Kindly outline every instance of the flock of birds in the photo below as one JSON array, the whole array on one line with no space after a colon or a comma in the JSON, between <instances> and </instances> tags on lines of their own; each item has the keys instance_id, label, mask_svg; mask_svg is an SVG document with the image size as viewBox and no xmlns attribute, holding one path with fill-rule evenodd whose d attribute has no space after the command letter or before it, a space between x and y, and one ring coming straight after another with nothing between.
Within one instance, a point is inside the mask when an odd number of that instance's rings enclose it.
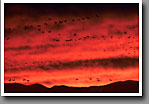
<instances>
[{"instance_id":1,"label":"flock of birds","mask_svg":"<svg viewBox=\"0 0 149 104\"><path fill-rule=\"evenodd\" d=\"M99 82L102 81L98 78L95 79ZM94 80L91 78L89 78L89 80ZM109 79L109 81L112 81L112 79ZM79 80L77 77L76 80Z\"/></svg>"},{"instance_id":2,"label":"flock of birds","mask_svg":"<svg viewBox=\"0 0 149 104\"><path fill-rule=\"evenodd\" d=\"M22 79L23 82L29 82L31 80L26 79ZM8 81L10 82L13 81L13 82L17 80L13 79L10 78Z\"/></svg>"},{"instance_id":3,"label":"flock of birds","mask_svg":"<svg viewBox=\"0 0 149 104\"><path fill-rule=\"evenodd\" d=\"M29 82L31 80L26 79L22 79L23 82ZM13 82L17 80L13 79L10 78L8 81L10 82L13 81ZM102 81L98 78L95 79L99 82ZM78 81L79 79L78 78L74 79ZM89 78L89 80L94 80L91 78ZM109 79L109 81L112 81L112 79Z\"/></svg>"},{"instance_id":4,"label":"flock of birds","mask_svg":"<svg viewBox=\"0 0 149 104\"><path fill-rule=\"evenodd\" d=\"M102 81L98 78L95 79L99 82ZM89 78L89 80L92 80L92 78ZM109 81L112 81L112 79L109 79ZM77 77L76 80L79 80Z\"/></svg>"},{"instance_id":5,"label":"flock of birds","mask_svg":"<svg viewBox=\"0 0 149 104\"><path fill-rule=\"evenodd\" d=\"M47 33L46 32L49 33L49 35L52 31L50 29L46 31L47 32L43 31L42 29L42 25L44 27L48 27L47 28L51 25L51 23L47 22L43 23L43 25L37 24L39 25L34 26L32 25L28 25L24 26L24 30L26 31L35 29L43 34ZM86 36L73 39L73 38L67 39L64 41L68 42L82 40L92 39L96 39L100 40L101 39L106 40L108 38L112 39L111 40L115 38L113 35L112 35L108 37L104 35L100 36L101 37L87 35ZM52 24L54 25L55 26L65 24L69 22L74 22L79 21L79 22L87 20L90 20L90 18L88 15L87 17L77 18L79 19L74 19L74 18L70 20L65 19L63 20L54 21ZM128 34L127 31L122 31L124 32L119 31L115 33L119 34L124 35ZM135 42L129 38L136 38L133 36L128 36L127 38L131 40L127 43L130 44ZM58 42L62 41L61 40L57 38L53 38L55 39L52 39L52 41ZM78 37L80 35L77 33L73 33L73 35L74 37ZM22 79L23 82L30 82L30 80L26 79ZM11 79L11 78L7 81L11 82L12 81L16 81L15 79ZM9 27L7 31L9 31L9 32L13 30L10 28ZM10 40L12 38L8 37L7 36L6 40ZM98 78L95 79L99 82L102 81ZM53 18L48 18L48 21L51 21L52 19ZM59 33L56 35L60 36L63 34ZM134 49L134 53L136 53L136 49L134 47L133 51ZM99 18L100 16L96 14L96 17ZM133 47L131 46L128 48L132 49ZM102 51L106 52L107 50L105 49ZM79 80L78 78L74 79L78 81ZM121 39L123 37L120 37L117 39ZM127 51L130 49L125 49L125 51ZM91 78L89 78L89 80L94 80ZM127 28L131 29L133 28L129 27ZM109 81L112 81L112 79L109 79ZM115 51L113 48L112 51ZM131 54L129 51L128 54ZM125 44L121 44L119 45L123 45ZM113 26L111 28L114 26L112 25L109 26ZM138 40L135 41L138 42ZM13 65L10 66L13 67ZM134 28L136 28L135 26Z\"/></svg>"},{"instance_id":6,"label":"flock of birds","mask_svg":"<svg viewBox=\"0 0 149 104\"><path fill-rule=\"evenodd\" d=\"M42 27L45 28L43 27L48 27L48 24L50 27L51 23L49 23L50 20L52 20L52 18L48 18L48 22L46 22L42 24L44 25L39 24L35 26L31 25L25 25L24 28L25 31L29 30L36 29L39 31L41 31L42 35L43 34L46 32L41 29ZM70 20L65 19L63 20L54 21L53 24L54 25L61 25L70 21L71 22L79 21L79 22L87 20L91 19L90 18L88 15L87 17L85 17L74 19L73 18ZM91 38L95 39L96 38L101 39L99 38L94 36L90 36L88 35L86 36L81 38L75 39L68 39L64 41L69 42L74 40L75 41L84 39L85 40ZM118 30L119 31L114 32L117 34L127 34L127 32L126 31L122 32ZM135 26L127 26L128 29L131 29L136 28L136 24ZM54 41L58 42L61 40L59 39L51 39ZM101 37L105 40L106 40L106 38L103 34ZM13 29L9 28L5 30L8 31L9 31L9 32ZM47 30L48 34L49 33L53 32L51 30ZM110 24L109 27L114 27L114 25L112 24ZM80 34L75 33L72 35L76 36ZM100 17L97 13L96 16L98 19ZM110 37L112 40L114 36L110 36ZM63 34L59 33L56 35L60 35L59 36ZM8 40L11 38L9 37L6 39ZM128 36L128 38L131 38L131 36ZM120 36L119 39L121 38Z\"/></svg>"},{"instance_id":7,"label":"flock of birds","mask_svg":"<svg viewBox=\"0 0 149 104\"><path fill-rule=\"evenodd\" d=\"M24 26L24 30L28 30L37 29L37 30L43 32L41 33L45 33L45 32L41 30L42 25L39 24L35 26L31 25L26 25ZM69 20L63 19L65 20L60 20L53 22L53 25L58 25L66 23L68 23ZM90 17L86 16L88 17L77 18L79 19L74 19L70 20L70 22L73 21L71 22L80 21L85 21L83 20L88 19L89 21ZM50 24L52 23L50 23L46 22L42 24L46 27ZM6 31L10 31L9 32L13 30L11 28L7 28L9 29L6 29ZM46 31L49 33L51 33L51 30ZM52 20L52 18L48 18L48 20ZM96 17L99 17L97 14ZM59 35L60 35L60 34L59 33Z\"/></svg>"},{"instance_id":8,"label":"flock of birds","mask_svg":"<svg viewBox=\"0 0 149 104\"><path fill-rule=\"evenodd\" d=\"M83 40L92 39L96 39L100 40L101 39L105 40L109 38L112 40L113 39L117 37L112 35L106 36L107 35L94 36L88 35L81 37L79 37L81 35L77 33L73 33L73 36L78 38L74 38L74 39L72 38L64 40L66 42L76 41ZM84 17L76 19L72 18L71 20L67 20L67 19L55 21L52 23L55 25L60 25L68 22L68 21L72 22L79 21L83 21L88 20L91 18L88 16L86 17ZM24 30L27 31L27 30L36 29L42 33L43 33L44 35L45 31L42 31L41 27L43 26L39 24L35 26L31 25L28 25L24 26ZM120 34L118 38L119 39L124 38L120 36L123 35L128 35L127 31L120 32L122 31L118 30L114 32L116 33L114 34ZM130 44L135 42L135 41L130 39L131 37L132 39L136 37L132 36L127 36L127 37L130 41L128 42L129 46ZM54 38L50 40L53 40L51 41L59 42L62 40L58 38ZM127 26L128 29L133 29L137 27L137 25L133 25L135 26ZM43 23L44 26L42 27L48 27L48 25L52 25L48 22ZM132 49L133 47L131 46L126 49L124 50L126 51L130 50L128 48ZM47 30L48 34L49 33L53 32L51 30ZM114 27L114 25L112 24L108 25L111 27ZM48 21L51 21L52 19L53 18L48 18ZM60 36L63 34L59 33L56 35ZM136 49L134 47L134 54L136 53ZM9 28L8 27L8 31L10 31L13 29ZM100 17L97 13L96 16L98 18ZM9 38L11 37L7 37L7 40L11 39ZM105 49L102 51L106 52L107 50ZM121 44L120 42L120 46L124 45L125 44ZM128 52L128 54L131 54L131 52ZM137 40L136 40L137 43L139 41ZM112 51L115 51L113 48Z\"/></svg>"}]
</instances>

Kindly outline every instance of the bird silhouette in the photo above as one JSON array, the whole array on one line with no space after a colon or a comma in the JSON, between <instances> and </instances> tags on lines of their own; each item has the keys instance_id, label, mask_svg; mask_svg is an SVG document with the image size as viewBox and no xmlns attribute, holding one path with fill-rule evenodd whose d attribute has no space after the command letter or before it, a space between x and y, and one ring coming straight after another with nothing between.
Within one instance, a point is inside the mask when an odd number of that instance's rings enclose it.
<instances>
[{"instance_id":1,"label":"bird silhouette","mask_svg":"<svg viewBox=\"0 0 149 104\"><path fill-rule=\"evenodd\" d=\"M63 23L61 20L58 22L62 24Z\"/></svg>"},{"instance_id":2,"label":"bird silhouette","mask_svg":"<svg viewBox=\"0 0 149 104\"><path fill-rule=\"evenodd\" d=\"M64 22L67 22L67 20L64 20Z\"/></svg>"},{"instance_id":3,"label":"bird silhouette","mask_svg":"<svg viewBox=\"0 0 149 104\"><path fill-rule=\"evenodd\" d=\"M11 31L11 28L8 28L9 31Z\"/></svg>"},{"instance_id":4,"label":"bird silhouette","mask_svg":"<svg viewBox=\"0 0 149 104\"><path fill-rule=\"evenodd\" d=\"M11 81L11 77L8 81L10 82Z\"/></svg>"},{"instance_id":5,"label":"bird silhouette","mask_svg":"<svg viewBox=\"0 0 149 104\"><path fill-rule=\"evenodd\" d=\"M124 33L125 34L127 34L126 30Z\"/></svg>"},{"instance_id":6,"label":"bird silhouette","mask_svg":"<svg viewBox=\"0 0 149 104\"><path fill-rule=\"evenodd\" d=\"M49 24L45 23L43 24L46 26Z\"/></svg>"},{"instance_id":7,"label":"bird silhouette","mask_svg":"<svg viewBox=\"0 0 149 104\"><path fill-rule=\"evenodd\" d=\"M27 30L29 27L28 26L24 26L24 30Z\"/></svg>"},{"instance_id":8,"label":"bird silhouette","mask_svg":"<svg viewBox=\"0 0 149 104\"><path fill-rule=\"evenodd\" d=\"M52 39L52 40L57 42L61 40L58 39Z\"/></svg>"},{"instance_id":9,"label":"bird silhouette","mask_svg":"<svg viewBox=\"0 0 149 104\"><path fill-rule=\"evenodd\" d=\"M41 25L37 25L37 27L41 27Z\"/></svg>"},{"instance_id":10,"label":"bird silhouette","mask_svg":"<svg viewBox=\"0 0 149 104\"><path fill-rule=\"evenodd\" d=\"M86 18L89 19L91 18L87 16Z\"/></svg>"},{"instance_id":11,"label":"bird silhouette","mask_svg":"<svg viewBox=\"0 0 149 104\"><path fill-rule=\"evenodd\" d=\"M9 38L8 36L7 40L11 39Z\"/></svg>"},{"instance_id":12,"label":"bird silhouette","mask_svg":"<svg viewBox=\"0 0 149 104\"><path fill-rule=\"evenodd\" d=\"M86 39L90 37L91 36L88 36L84 37L84 39Z\"/></svg>"},{"instance_id":13,"label":"bird silhouette","mask_svg":"<svg viewBox=\"0 0 149 104\"><path fill-rule=\"evenodd\" d=\"M97 81L99 82L101 80L98 79Z\"/></svg>"},{"instance_id":14,"label":"bird silhouette","mask_svg":"<svg viewBox=\"0 0 149 104\"><path fill-rule=\"evenodd\" d=\"M94 36L92 36L92 38L97 38Z\"/></svg>"},{"instance_id":15,"label":"bird silhouette","mask_svg":"<svg viewBox=\"0 0 149 104\"><path fill-rule=\"evenodd\" d=\"M78 21L81 21L81 19L78 19Z\"/></svg>"},{"instance_id":16,"label":"bird silhouette","mask_svg":"<svg viewBox=\"0 0 149 104\"><path fill-rule=\"evenodd\" d=\"M54 22L54 24L57 24L57 22Z\"/></svg>"},{"instance_id":17,"label":"bird silhouette","mask_svg":"<svg viewBox=\"0 0 149 104\"><path fill-rule=\"evenodd\" d=\"M57 42L61 40L56 39L55 41L57 41Z\"/></svg>"},{"instance_id":18,"label":"bird silhouette","mask_svg":"<svg viewBox=\"0 0 149 104\"><path fill-rule=\"evenodd\" d=\"M83 17L80 19L85 20L85 18Z\"/></svg>"},{"instance_id":19,"label":"bird silhouette","mask_svg":"<svg viewBox=\"0 0 149 104\"><path fill-rule=\"evenodd\" d=\"M66 41L69 42L67 41L72 41L72 39L68 39L70 40L64 40Z\"/></svg>"},{"instance_id":20,"label":"bird silhouette","mask_svg":"<svg viewBox=\"0 0 149 104\"><path fill-rule=\"evenodd\" d=\"M76 34L75 32L74 36L78 35Z\"/></svg>"},{"instance_id":21,"label":"bird silhouette","mask_svg":"<svg viewBox=\"0 0 149 104\"><path fill-rule=\"evenodd\" d=\"M106 36L103 35L100 37L104 38Z\"/></svg>"},{"instance_id":22,"label":"bird silhouette","mask_svg":"<svg viewBox=\"0 0 149 104\"><path fill-rule=\"evenodd\" d=\"M48 20L51 20L53 18L48 18Z\"/></svg>"}]
</instances>

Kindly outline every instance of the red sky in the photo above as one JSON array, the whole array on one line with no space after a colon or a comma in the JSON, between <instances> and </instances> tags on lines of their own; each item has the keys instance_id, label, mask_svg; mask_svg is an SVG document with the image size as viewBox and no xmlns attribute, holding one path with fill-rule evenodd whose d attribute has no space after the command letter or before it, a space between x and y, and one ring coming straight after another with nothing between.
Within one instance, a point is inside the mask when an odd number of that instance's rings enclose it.
<instances>
[{"instance_id":1,"label":"red sky","mask_svg":"<svg viewBox=\"0 0 149 104\"><path fill-rule=\"evenodd\" d=\"M5 4L5 35L4 46L5 50L4 55L5 64L4 68L5 72L4 76L5 80L5 83L15 83L30 84L39 83L44 85L50 87L57 85L63 85L80 87L81 86L85 87L92 86L105 85L112 82L130 80L139 80L139 69L138 65L139 51L139 39L138 4L69 4L23 4ZM23 79L27 79L24 82Z\"/></svg>"}]
</instances>

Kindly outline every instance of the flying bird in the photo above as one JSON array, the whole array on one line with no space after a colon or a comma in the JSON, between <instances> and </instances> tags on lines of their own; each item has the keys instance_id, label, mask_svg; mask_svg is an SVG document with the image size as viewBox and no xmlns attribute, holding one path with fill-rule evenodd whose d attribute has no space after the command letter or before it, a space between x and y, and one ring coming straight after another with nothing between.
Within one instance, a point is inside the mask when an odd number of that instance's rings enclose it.
<instances>
[{"instance_id":1,"label":"flying bird","mask_svg":"<svg viewBox=\"0 0 149 104\"><path fill-rule=\"evenodd\" d=\"M37 27L41 27L41 25L37 25Z\"/></svg>"},{"instance_id":2,"label":"flying bird","mask_svg":"<svg viewBox=\"0 0 149 104\"><path fill-rule=\"evenodd\" d=\"M79 18L78 21L81 21Z\"/></svg>"},{"instance_id":3,"label":"flying bird","mask_svg":"<svg viewBox=\"0 0 149 104\"><path fill-rule=\"evenodd\" d=\"M8 80L11 81L11 78Z\"/></svg>"},{"instance_id":4,"label":"flying bird","mask_svg":"<svg viewBox=\"0 0 149 104\"><path fill-rule=\"evenodd\" d=\"M57 22L54 22L54 24L57 24Z\"/></svg>"},{"instance_id":5,"label":"flying bird","mask_svg":"<svg viewBox=\"0 0 149 104\"><path fill-rule=\"evenodd\" d=\"M48 18L48 20L51 20L53 18Z\"/></svg>"},{"instance_id":6,"label":"flying bird","mask_svg":"<svg viewBox=\"0 0 149 104\"><path fill-rule=\"evenodd\" d=\"M78 35L76 34L75 32L74 36Z\"/></svg>"},{"instance_id":7,"label":"flying bird","mask_svg":"<svg viewBox=\"0 0 149 104\"><path fill-rule=\"evenodd\" d=\"M92 78L89 78L89 80L92 80Z\"/></svg>"},{"instance_id":8,"label":"flying bird","mask_svg":"<svg viewBox=\"0 0 149 104\"><path fill-rule=\"evenodd\" d=\"M127 34L126 30L124 33L125 34Z\"/></svg>"},{"instance_id":9,"label":"flying bird","mask_svg":"<svg viewBox=\"0 0 149 104\"><path fill-rule=\"evenodd\" d=\"M86 18L89 19L91 18L87 16Z\"/></svg>"},{"instance_id":10,"label":"flying bird","mask_svg":"<svg viewBox=\"0 0 149 104\"><path fill-rule=\"evenodd\" d=\"M29 27L28 26L24 26L24 30L27 30Z\"/></svg>"},{"instance_id":11,"label":"flying bird","mask_svg":"<svg viewBox=\"0 0 149 104\"><path fill-rule=\"evenodd\" d=\"M49 24L45 23L43 24L46 26Z\"/></svg>"},{"instance_id":12,"label":"flying bird","mask_svg":"<svg viewBox=\"0 0 149 104\"><path fill-rule=\"evenodd\" d=\"M64 22L67 22L67 20L64 20Z\"/></svg>"},{"instance_id":13,"label":"flying bird","mask_svg":"<svg viewBox=\"0 0 149 104\"><path fill-rule=\"evenodd\" d=\"M11 39L9 38L8 36L7 40Z\"/></svg>"},{"instance_id":14,"label":"flying bird","mask_svg":"<svg viewBox=\"0 0 149 104\"><path fill-rule=\"evenodd\" d=\"M97 38L94 36L92 36L92 38Z\"/></svg>"},{"instance_id":15,"label":"flying bird","mask_svg":"<svg viewBox=\"0 0 149 104\"><path fill-rule=\"evenodd\" d=\"M84 16L83 18L82 16L82 20L85 20Z\"/></svg>"},{"instance_id":16,"label":"flying bird","mask_svg":"<svg viewBox=\"0 0 149 104\"><path fill-rule=\"evenodd\" d=\"M58 22L62 24L64 22L60 21Z\"/></svg>"},{"instance_id":17,"label":"flying bird","mask_svg":"<svg viewBox=\"0 0 149 104\"><path fill-rule=\"evenodd\" d=\"M72 41L72 39L68 39L70 40L64 40L66 41L69 42L67 41Z\"/></svg>"},{"instance_id":18,"label":"flying bird","mask_svg":"<svg viewBox=\"0 0 149 104\"><path fill-rule=\"evenodd\" d=\"M12 28L8 28L9 32L11 29Z\"/></svg>"},{"instance_id":19,"label":"flying bird","mask_svg":"<svg viewBox=\"0 0 149 104\"><path fill-rule=\"evenodd\" d=\"M99 82L101 80L98 79L97 81Z\"/></svg>"}]
</instances>

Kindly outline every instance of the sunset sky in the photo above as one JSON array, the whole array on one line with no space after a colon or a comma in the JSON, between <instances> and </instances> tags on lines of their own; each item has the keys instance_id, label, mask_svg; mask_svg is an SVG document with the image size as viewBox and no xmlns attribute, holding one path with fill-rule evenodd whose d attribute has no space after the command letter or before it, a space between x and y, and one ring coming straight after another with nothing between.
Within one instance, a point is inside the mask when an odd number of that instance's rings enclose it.
<instances>
[{"instance_id":1,"label":"sunset sky","mask_svg":"<svg viewBox=\"0 0 149 104\"><path fill-rule=\"evenodd\" d=\"M119 81L132 80L139 81L139 13L138 15L139 4L96 4L5 4L4 7L5 11L4 12L5 17L4 36L5 37L4 44L4 83L19 83L27 85L38 83L50 88L50 87L54 86L63 85L76 87L80 87L99 86Z\"/></svg>"}]
</instances>

